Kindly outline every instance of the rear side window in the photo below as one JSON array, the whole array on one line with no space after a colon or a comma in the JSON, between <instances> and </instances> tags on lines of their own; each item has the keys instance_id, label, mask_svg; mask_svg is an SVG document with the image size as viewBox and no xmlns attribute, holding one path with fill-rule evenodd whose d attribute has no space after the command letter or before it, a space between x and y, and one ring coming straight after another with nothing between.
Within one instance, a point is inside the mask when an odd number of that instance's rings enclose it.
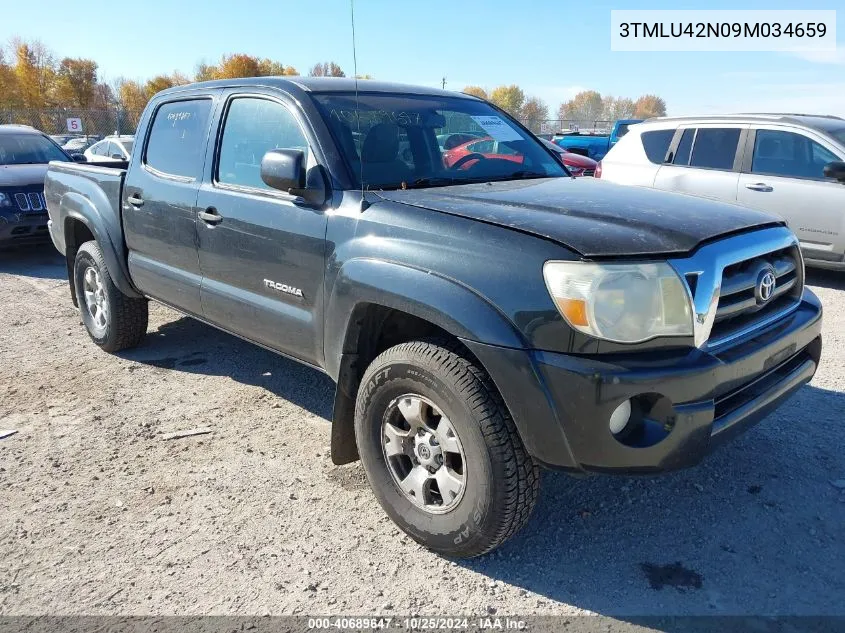
<instances>
[{"instance_id":1,"label":"rear side window","mask_svg":"<svg viewBox=\"0 0 845 633\"><path fill-rule=\"evenodd\" d=\"M690 166L723 170L732 170L741 130L737 128L700 128L697 133L690 161Z\"/></svg>"},{"instance_id":2,"label":"rear side window","mask_svg":"<svg viewBox=\"0 0 845 633\"><path fill-rule=\"evenodd\" d=\"M675 132L674 128L665 130L657 130L642 133L641 137L644 150L650 162L657 164L663 163Z\"/></svg>"},{"instance_id":3,"label":"rear side window","mask_svg":"<svg viewBox=\"0 0 845 633\"><path fill-rule=\"evenodd\" d=\"M212 104L211 99L197 99L166 103L159 107L152 124L146 151L145 163L154 170L170 175L194 178L199 178L201 174L209 116Z\"/></svg>"},{"instance_id":4,"label":"rear side window","mask_svg":"<svg viewBox=\"0 0 845 633\"><path fill-rule=\"evenodd\" d=\"M307 140L293 115L285 106L270 100L244 97L234 99L231 103L225 123L219 154L217 179L221 183L264 189L271 189L261 180L260 169L261 161L266 153L274 149L290 149L302 151L307 159L309 150Z\"/></svg>"}]
</instances>

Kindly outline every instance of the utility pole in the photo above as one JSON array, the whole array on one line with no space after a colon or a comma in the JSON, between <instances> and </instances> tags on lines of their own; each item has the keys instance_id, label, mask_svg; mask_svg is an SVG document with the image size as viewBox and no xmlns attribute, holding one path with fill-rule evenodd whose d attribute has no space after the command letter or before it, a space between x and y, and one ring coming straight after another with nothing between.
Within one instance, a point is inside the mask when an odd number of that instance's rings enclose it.
<instances>
[{"instance_id":1,"label":"utility pole","mask_svg":"<svg viewBox=\"0 0 845 633\"><path fill-rule=\"evenodd\" d=\"M445 75L442 79L442 89L445 89L446 83L446 79Z\"/></svg>"}]
</instances>

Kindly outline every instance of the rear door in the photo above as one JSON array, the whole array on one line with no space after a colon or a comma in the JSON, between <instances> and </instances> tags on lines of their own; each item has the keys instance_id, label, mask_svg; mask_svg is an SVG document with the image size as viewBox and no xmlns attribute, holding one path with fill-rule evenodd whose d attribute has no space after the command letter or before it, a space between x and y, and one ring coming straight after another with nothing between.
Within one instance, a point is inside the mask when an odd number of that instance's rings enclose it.
<instances>
[{"instance_id":1,"label":"rear door","mask_svg":"<svg viewBox=\"0 0 845 633\"><path fill-rule=\"evenodd\" d=\"M318 168L312 137L293 104L275 93L241 93L230 91L217 128L216 150L210 148L204 180L196 203L202 211L198 227L199 256L202 273L202 303L204 317L209 321L261 344L313 364L322 365L322 295L325 261L326 216L322 211L294 204L292 196L269 187L261 180L260 165L265 152L274 149L296 149L307 153L307 169Z\"/></svg>"},{"instance_id":2,"label":"rear door","mask_svg":"<svg viewBox=\"0 0 845 633\"><path fill-rule=\"evenodd\" d=\"M143 147L134 152L126 178L123 196L124 231L129 252L128 262L131 275L137 287L147 295L191 314L201 315L200 288L201 278L197 248L197 216L196 199L204 163L210 123L218 91L207 91L189 96L173 96L158 103L147 116L152 118ZM145 129L143 120L138 129Z\"/></svg>"},{"instance_id":3,"label":"rear door","mask_svg":"<svg viewBox=\"0 0 845 633\"><path fill-rule=\"evenodd\" d=\"M784 218L798 237L807 259L842 262L845 249L845 186L823 176L823 168L828 162L845 160L827 140L808 131L800 131L771 125L754 129L748 140L748 148L739 181L738 201L746 206L774 213Z\"/></svg>"},{"instance_id":4,"label":"rear door","mask_svg":"<svg viewBox=\"0 0 845 633\"><path fill-rule=\"evenodd\" d=\"M717 124L680 127L676 132L667 162L659 168L654 181L655 188L731 202L735 202L742 155L740 151L747 131L747 126Z\"/></svg>"}]
</instances>

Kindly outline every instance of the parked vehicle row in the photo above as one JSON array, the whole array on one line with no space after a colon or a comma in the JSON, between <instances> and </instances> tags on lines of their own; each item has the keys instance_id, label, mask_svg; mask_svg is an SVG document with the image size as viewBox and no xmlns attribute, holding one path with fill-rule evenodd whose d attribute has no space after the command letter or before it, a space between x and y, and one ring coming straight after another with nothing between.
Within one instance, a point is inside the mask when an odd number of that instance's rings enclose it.
<instances>
[{"instance_id":1,"label":"parked vehicle row","mask_svg":"<svg viewBox=\"0 0 845 633\"><path fill-rule=\"evenodd\" d=\"M598 161L602 159L615 144L626 135L631 126L641 122L641 119L623 119L615 122L610 134L591 134L578 131L563 132L553 135L552 141L567 151L583 155Z\"/></svg>"},{"instance_id":2,"label":"parked vehicle row","mask_svg":"<svg viewBox=\"0 0 845 633\"><path fill-rule=\"evenodd\" d=\"M69 162L73 159L49 137L29 126L17 125L0 125L0 247L4 246L48 242L50 237L47 228L47 209L43 194L45 175L49 161Z\"/></svg>"},{"instance_id":3,"label":"parked vehicle row","mask_svg":"<svg viewBox=\"0 0 845 633\"><path fill-rule=\"evenodd\" d=\"M93 342L110 353L140 344L146 334L149 298L324 371L337 383L331 435L331 459L339 465L360 459L377 500L401 529L426 546L450 556L477 556L497 547L525 524L537 499L540 466L578 472L653 473L692 466L719 444L757 422L813 377L821 355L821 304L806 286L797 238L777 216L706 199L608 183L592 178L571 178L556 154L503 111L473 96L367 80L362 91L351 78L264 78L226 80L174 87L153 97L142 114L127 169L52 161L45 184L51 240L67 260L71 297ZM443 159L445 154L463 144L493 141L491 149ZM478 135L445 150L437 137L460 132Z\"/></svg>"},{"instance_id":4,"label":"parked vehicle row","mask_svg":"<svg viewBox=\"0 0 845 633\"><path fill-rule=\"evenodd\" d=\"M134 135L115 135L105 137L104 139L90 146L84 153L88 162L124 162L128 161L131 155L134 139Z\"/></svg>"},{"instance_id":5,"label":"parked vehicle row","mask_svg":"<svg viewBox=\"0 0 845 633\"><path fill-rule=\"evenodd\" d=\"M459 163L469 168L480 160L489 159L505 160L520 164L524 161L524 156L509 143L505 141L499 141L489 136L476 137L445 150L442 157L445 167L450 168ZM539 139L542 144L550 149L554 154L567 168L573 176L594 176L597 162L585 156L568 152L559 146L543 139ZM452 138L460 135L451 135Z\"/></svg>"},{"instance_id":6,"label":"parked vehicle row","mask_svg":"<svg viewBox=\"0 0 845 633\"><path fill-rule=\"evenodd\" d=\"M609 181L707 197L773 213L785 219L798 237L808 265L845 271L845 120L835 117L796 115L728 115L718 116L655 119L632 127L630 131L601 162L600 177Z\"/></svg>"}]
</instances>

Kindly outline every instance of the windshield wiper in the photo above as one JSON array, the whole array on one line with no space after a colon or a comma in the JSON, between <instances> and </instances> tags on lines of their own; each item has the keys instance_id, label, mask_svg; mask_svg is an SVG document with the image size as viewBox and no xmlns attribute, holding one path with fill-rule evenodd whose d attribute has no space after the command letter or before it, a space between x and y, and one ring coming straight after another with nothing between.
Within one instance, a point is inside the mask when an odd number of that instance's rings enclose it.
<instances>
[{"instance_id":1,"label":"windshield wiper","mask_svg":"<svg viewBox=\"0 0 845 633\"><path fill-rule=\"evenodd\" d=\"M495 180L527 179L534 178L543 178L550 177L546 173L527 170L520 170L503 177Z\"/></svg>"},{"instance_id":2,"label":"windshield wiper","mask_svg":"<svg viewBox=\"0 0 845 633\"><path fill-rule=\"evenodd\" d=\"M441 177L427 177L419 178L411 182L406 183L406 189L417 188L443 186L459 183L462 181L451 177Z\"/></svg>"}]
</instances>

